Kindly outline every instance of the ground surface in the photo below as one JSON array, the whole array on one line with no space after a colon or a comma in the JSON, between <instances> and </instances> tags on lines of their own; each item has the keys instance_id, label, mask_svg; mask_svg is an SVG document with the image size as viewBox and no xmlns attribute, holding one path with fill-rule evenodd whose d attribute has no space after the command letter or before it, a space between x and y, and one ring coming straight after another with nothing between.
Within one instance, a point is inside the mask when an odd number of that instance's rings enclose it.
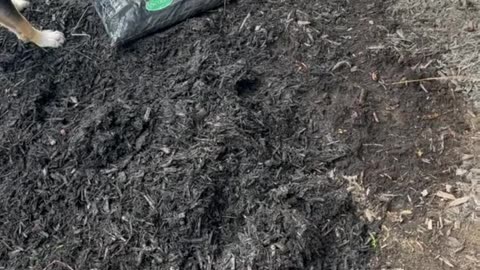
<instances>
[{"instance_id":1,"label":"ground surface","mask_svg":"<svg viewBox=\"0 0 480 270\"><path fill-rule=\"evenodd\" d=\"M457 1L453 0L424 0L420 1L408 0L399 0L388 7L389 14L402 23L395 33L388 35L386 42L401 55L421 55L428 59L430 68L437 71L430 79L440 82L458 97L465 95L473 105L466 115L470 129L462 136L456 138L461 140L459 151L463 153L459 158L462 165L456 171L456 177L432 182L426 188L427 193L423 205L423 214L415 216L407 222L399 223L391 231L391 226L385 223L384 240L382 251L384 261L400 269L480 269L480 240L478 232L480 231L480 190L479 159L480 155L479 126L480 92L478 86L479 77L478 52L479 37L478 16L480 1L476 0Z\"/></svg>"},{"instance_id":2,"label":"ground surface","mask_svg":"<svg viewBox=\"0 0 480 270\"><path fill-rule=\"evenodd\" d=\"M12 34L1 31L0 157L0 269L351 269L382 268L391 263L380 245L385 229L424 212L422 190L454 178L460 155L455 152L459 136L466 128L462 99L437 82L391 84L400 80L430 76L433 71L423 67L427 60L424 55L402 55L383 43L387 34L397 31L397 21L385 12L390 3L382 1L315 1L303 0L273 1L245 0L192 20L118 50L112 49L98 18L90 4L77 2L35 4L24 13L36 24L65 31L68 42L62 49L46 51L17 42ZM391 221L385 217L395 215L401 218Z\"/></svg>"}]
</instances>

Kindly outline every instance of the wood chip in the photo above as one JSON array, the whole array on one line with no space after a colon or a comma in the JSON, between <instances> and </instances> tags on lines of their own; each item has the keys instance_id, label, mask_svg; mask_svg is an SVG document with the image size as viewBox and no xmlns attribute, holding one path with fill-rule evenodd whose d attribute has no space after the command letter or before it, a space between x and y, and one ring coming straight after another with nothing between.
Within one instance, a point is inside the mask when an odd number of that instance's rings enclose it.
<instances>
[{"instance_id":1,"label":"wood chip","mask_svg":"<svg viewBox=\"0 0 480 270\"><path fill-rule=\"evenodd\" d=\"M456 171L456 175L459 176L465 176L463 175L467 174L468 171L464 169L458 168Z\"/></svg>"},{"instance_id":2,"label":"wood chip","mask_svg":"<svg viewBox=\"0 0 480 270\"><path fill-rule=\"evenodd\" d=\"M480 262L479 260L474 257L470 255L465 255L466 258L471 261L476 262Z\"/></svg>"},{"instance_id":3,"label":"wood chip","mask_svg":"<svg viewBox=\"0 0 480 270\"><path fill-rule=\"evenodd\" d=\"M447 236L447 245L453 248L457 248L462 246L462 244L457 238L449 236L448 238Z\"/></svg>"},{"instance_id":4,"label":"wood chip","mask_svg":"<svg viewBox=\"0 0 480 270\"><path fill-rule=\"evenodd\" d=\"M454 254L456 254L464 250L464 248L466 247L462 246L458 248L453 251Z\"/></svg>"},{"instance_id":5,"label":"wood chip","mask_svg":"<svg viewBox=\"0 0 480 270\"><path fill-rule=\"evenodd\" d=\"M431 219L427 219L426 221L428 230L433 230L433 220Z\"/></svg>"},{"instance_id":6,"label":"wood chip","mask_svg":"<svg viewBox=\"0 0 480 270\"><path fill-rule=\"evenodd\" d=\"M464 26L464 30L468 32L472 32L476 31L477 27L476 23L474 21L470 21Z\"/></svg>"},{"instance_id":7,"label":"wood chip","mask_svg":"<svg viewBox=\"0 0 480 270\"><path fill-rule=\"evenodd\" d=\"M309 21L297 21L297 24L301 26L309 25L312 23Z\"/></svg>"},{"instance_id":8,"label":"wood chip","mask_svg":"<svg viewBox=\"0 0 480 270\"><path fill-rule=\"evenodd\" d=\"M365 216L369 222L371 222L375 221L376 218L377 220L377 217L375 213L369 209L366 209L365 212Z\"/></svg>"},{"instance_id":9,"label":"wood chip","mask_svg":"<svg viewBox=\"0 0 480 270\"><path fill-rule=\"evenodd\" d=\"M459 230L461 226L461 223L459 221L455 221L454 224L454 228L455 230Z\"/></svg>"},{"instance_id":10,"label":"wood chip","mask_svg":"<svg viewBox=\"0 0 480 270\"><path fill-rule=\"evenodd\" d=\"M452 201L448 204L448 207L453 207L461 205L469 201L470 197L471 196L464 196L464 197L457 199L456 199Z\"/></svg>"},{"instance_id":11,"label":"wood chip","mask_svg":"<svg viewBox=\"0 0 480 270\"><path fill-rule=\"evenodd\" d=\"M339 61L339 62L335 64L332 68L332 71L334 71L340 68L340 67L347 66L350 68L352 67L351 63L347 61Z\"/></svg>"},{"instance_id":12,"label":"wood chip","mask_svg":"<svg viewBox=\"0 0 480 270\"><path fill-rule=\"evenodd\" d=\"M416 245L420 248L422 252L424 251L424 247L423 247L422 243L417 240L416 242L415 240Z\"/></svg>"},{"instance_id":13,"label":"wood chip","mask_svg":"<svg viewBox=\"0 0 480 270\"><path fill-rule=\"evenodd\" d=\"M456 197L452 194L441 191L438 191L435 195L438 197L448 200L456 200Z\"/></svg>"},{"instance_id":14,"label":"wood chip","mask_svg":"<svg viewBox=\"0 0 480 270\"><path fill-rule=\"evenodd\" d=\"M422 191L421 194L424 198L425 197L429 194L428 189L427 191L426 189Z\"/></svg>"},{"instance_id":15,"label":"wood chip","mask_svg":"<svg viewBox=\"0 0 480 270\"><path fill-rule=\"evenodd\" d=\"M451 268L454 268L454 266L451 262L446 259L442 257L438 257L440 258L438 259L447 265Z\"/></svg>"},{"instance_id":16,"label":"wood chip","mask_svg":"<svg viewBox=\"0 0 480 270\"><path fill-rule=\"evenodd\" d=\"M366 48L369 50L382 50L386 48L385 45L373 45L375 46L370 46Z\"/></svg>"}]
</instances>

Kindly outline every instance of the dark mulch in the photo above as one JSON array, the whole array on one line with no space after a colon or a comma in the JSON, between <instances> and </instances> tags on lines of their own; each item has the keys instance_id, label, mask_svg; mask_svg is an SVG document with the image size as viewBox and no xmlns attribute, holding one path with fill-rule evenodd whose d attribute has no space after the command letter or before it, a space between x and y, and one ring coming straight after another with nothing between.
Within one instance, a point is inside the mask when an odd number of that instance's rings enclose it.
<instances>
[{"instance_id":1,"label":"dark mulch","mask_svg":"<svg viewBox=\"0 0 480 270\"><path fill-rule=\"evenodd\" d=\"M12 34L3 31L0 35L0 85L0 269L363 269L367 267L372 250L368 228L359 217L345 180L337 176L365 171L364 184L375 194L389 191L414 192L403 183L388 180L385 169L395 167L394 179L415 173L416 168L427 166L433 172L438 163L423 163L415 155L415 148L424 147L428 159L430 140L422 134L439 126L423 116L432 112L447 110L450 115L438 117L452 123L460 122L452 94L439 88L426 94L417 84L410 87L383 87L371 79L370 72L376 69L396 80L405 75L406 63L398 64L395 52L367 50L367 46L382 42L387 33L395 31L395 26L384 14L384 1L243 0L186 22L120 49L111 48L99 19L89 1L37 3L25 13L36 25L66 31L68 41L64 48L44 50L17 42ZM332 67L342 60L348 61L355 69L344 65L332 71ZM426 183L409 177L419 189Z\"/></svg>"}]
</instances>

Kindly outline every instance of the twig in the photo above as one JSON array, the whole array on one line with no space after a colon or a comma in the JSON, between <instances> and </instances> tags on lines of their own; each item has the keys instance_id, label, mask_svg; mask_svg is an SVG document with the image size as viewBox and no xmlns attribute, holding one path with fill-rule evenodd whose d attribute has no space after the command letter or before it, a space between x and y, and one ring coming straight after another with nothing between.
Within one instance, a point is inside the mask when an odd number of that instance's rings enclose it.
<instances>
[{"instance_id":1,"label":"twig","mask_svg":"<svg viewBox=\"0 0 480 270\"><path fill-rule=\"evenodd\" d=\"M79 26L80 24L80 23L84 17L89 8L87 6L84 11L80 18L77 22L75 26L73 28L71 32L72 32L72 35L80 35L76 33L75 32ZM84 35L91 36L87 34L86 34ZM84 34L83 32L82 36Z\"/></svg>"},{"instance_id":2,"label":"twig","mask_svg":"<svg viewBox=\"0 0 480 270\"><path fill-rule=\"evenodd\" d=\"M480 81L480 78L464 76L459 76L461 75L457 76L451 76L433 77L420 79L410 80L406 80L394 82L389 85L391 85L404 84L418 82L429 81L448 80L460 79L461 80Z\"/></svg>"},{"instance_id":3,"label":"twig","mask_svg":"<svg viewBox=\"0 0 480 270\"><path fill-rule=\"evenodd\" d=\"M238 32L242 31L242 30L245 25L247 21L250 17L251 16L250 11L246 16L242 22L242 23L239 28L238 31Z\"/></svg>"},{"instance_id":4,"label":"twig","mask_svg":"<svg viewBox=\"0 0 480 270\"><path fill-rule=\"evenodd\" d=\"M70 270L74 270L74 269L65 263L62 262L57 260L55 260L53 261L44 268L43 270L45 270L51 267L52 265L57 264L58 264Z\"/></svg>"}]
</instances>

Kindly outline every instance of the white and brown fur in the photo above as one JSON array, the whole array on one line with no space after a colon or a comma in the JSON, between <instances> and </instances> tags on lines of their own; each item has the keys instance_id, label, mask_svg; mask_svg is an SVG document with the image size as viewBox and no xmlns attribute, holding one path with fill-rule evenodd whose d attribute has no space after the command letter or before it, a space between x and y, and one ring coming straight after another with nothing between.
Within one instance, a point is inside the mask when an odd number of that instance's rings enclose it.
<instances>
[{"instance_id":1,"label":"white and brown fur","mask_svg":"<svg viewBox=\"0 0 480 270\"><path fill-rule=\"evenodd\" d=\"M62 46L65 40L64 34L58 31L48 30L39 30L32 25L20 12L28 6L29 6L28 0L0 0L0 25L8 29L12 32L16 34L19 39L25 42L31 42L40 47L52 47L54 48Z\"/></svg>"}]
</instances>

